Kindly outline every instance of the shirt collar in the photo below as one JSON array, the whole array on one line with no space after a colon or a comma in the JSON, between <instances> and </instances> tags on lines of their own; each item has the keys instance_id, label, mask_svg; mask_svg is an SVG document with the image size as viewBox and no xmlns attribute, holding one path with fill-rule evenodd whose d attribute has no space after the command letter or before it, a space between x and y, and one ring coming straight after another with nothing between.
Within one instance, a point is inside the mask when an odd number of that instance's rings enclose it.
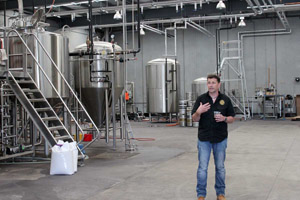
<instances>
[{"instance_id":1,"label":"shirt collar","mask_svg":"<svg viewBox=\"0 0 300 200\"><path fill-rule=\"evenodd\" d=\"M219 94L216 100L222 97L223 94L219 91ZM209 92L206 93L206 94L208 98L212 99L210 95L209 96Z\"/></svg>"}]
</instances>

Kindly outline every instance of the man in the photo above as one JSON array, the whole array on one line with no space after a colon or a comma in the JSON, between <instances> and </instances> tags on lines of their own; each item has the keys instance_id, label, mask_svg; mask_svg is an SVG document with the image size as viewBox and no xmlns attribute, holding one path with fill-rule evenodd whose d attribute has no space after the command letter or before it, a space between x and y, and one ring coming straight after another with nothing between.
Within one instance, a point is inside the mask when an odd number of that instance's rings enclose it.
<instances>
[{"instance_id":1,"label":"man","mask_svg":"<svg viewBox=\"0 0 300 200\"><path fill-rule=\"evenodd\" d=\"M206 195L207 177L207 172L211 151L213 151L215 166L215 187L217 198L217 200L225 200L225 168L224 164L226 153L228 130L227 123L232 123L234 120L235 113L231 102L228 96L219 92L220 86L220 78L216 75L212 74L207 76L207 82L208 92L203 94L198 97L193 108L192 114L193 121L199 122L198 135L198 154L199 164L197 172L197 186L196 188L198 200L205 200Z\"/></svg>"}]
</instances>

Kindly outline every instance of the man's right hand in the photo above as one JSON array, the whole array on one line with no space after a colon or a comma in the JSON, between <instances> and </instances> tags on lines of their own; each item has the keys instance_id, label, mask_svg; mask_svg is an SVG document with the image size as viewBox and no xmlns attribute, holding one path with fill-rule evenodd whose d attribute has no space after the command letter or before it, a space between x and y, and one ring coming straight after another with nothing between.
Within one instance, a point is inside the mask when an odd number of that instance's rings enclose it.
<instances>
[{"instance_id":1,"label":"man's right hand","mask_svg":"<svg viewBox=\"0 0 300 200\"><path fill-rule=\"evenodd\" d=\"M198 108L196 112L197 112L197 114L201 115L203 113L207 112L210 108L210 104L209 103L203 104L201 103L203 102L200 102L200 106Z\"/></svg>"}]
</instances>

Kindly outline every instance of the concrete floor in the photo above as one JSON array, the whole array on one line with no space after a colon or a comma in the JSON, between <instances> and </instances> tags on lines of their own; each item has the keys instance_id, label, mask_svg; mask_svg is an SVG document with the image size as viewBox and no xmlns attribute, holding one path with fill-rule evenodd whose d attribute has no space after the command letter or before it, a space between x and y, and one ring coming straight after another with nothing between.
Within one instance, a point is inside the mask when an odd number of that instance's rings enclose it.
<instances>
[{"instance_id":1,"label":"concrete floor","mask_svg":"<svg viewBox=\"0 0 300 200\"><path fill-rule=\"evenodd\" d=\"M106 145L103 141L95 143L86 151L90 157L85 163L85 167L80 167L75 175L69 176L49 176L50 163L36 164L0 165L0 200L7 200L71 200L75 199L102 200L196 200L195 184L196 186L197 150L196 146L197 138L197 129L193 128L167 127L165 123L132 122L135 137L146 138L155 138L155 141L143 141L135 142L138 146L138 151L132 152L124 152L124 142L118 142L117 150L113 151L110 144ZM230 126L230 133L226 161L227 177L226 181L227 185L226 196L228 200L300 200L300 141L299 122L283 121L263 121L253 120L245 122L236 122ZM214 165L211 161L209 171L207 200L216 200L214 188Z\"/></svg>"}]
</instances>

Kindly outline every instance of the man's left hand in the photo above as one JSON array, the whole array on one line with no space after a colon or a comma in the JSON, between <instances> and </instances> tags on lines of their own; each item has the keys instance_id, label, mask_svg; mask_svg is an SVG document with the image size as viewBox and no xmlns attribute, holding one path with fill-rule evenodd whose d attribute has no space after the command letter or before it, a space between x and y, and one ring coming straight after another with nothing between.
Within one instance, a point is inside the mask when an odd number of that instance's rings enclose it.
<instances>
[{"instance_id":1,"label":"man's left hand","mask_svg":"<svg viewBox=\"0 0 300 200\"><path fill-rule=\"evenodd\" d=\"M221 114L218 114L214 116L217 123L218 122L224 122L226 117Z\"/></svg>"}]
</instances>

